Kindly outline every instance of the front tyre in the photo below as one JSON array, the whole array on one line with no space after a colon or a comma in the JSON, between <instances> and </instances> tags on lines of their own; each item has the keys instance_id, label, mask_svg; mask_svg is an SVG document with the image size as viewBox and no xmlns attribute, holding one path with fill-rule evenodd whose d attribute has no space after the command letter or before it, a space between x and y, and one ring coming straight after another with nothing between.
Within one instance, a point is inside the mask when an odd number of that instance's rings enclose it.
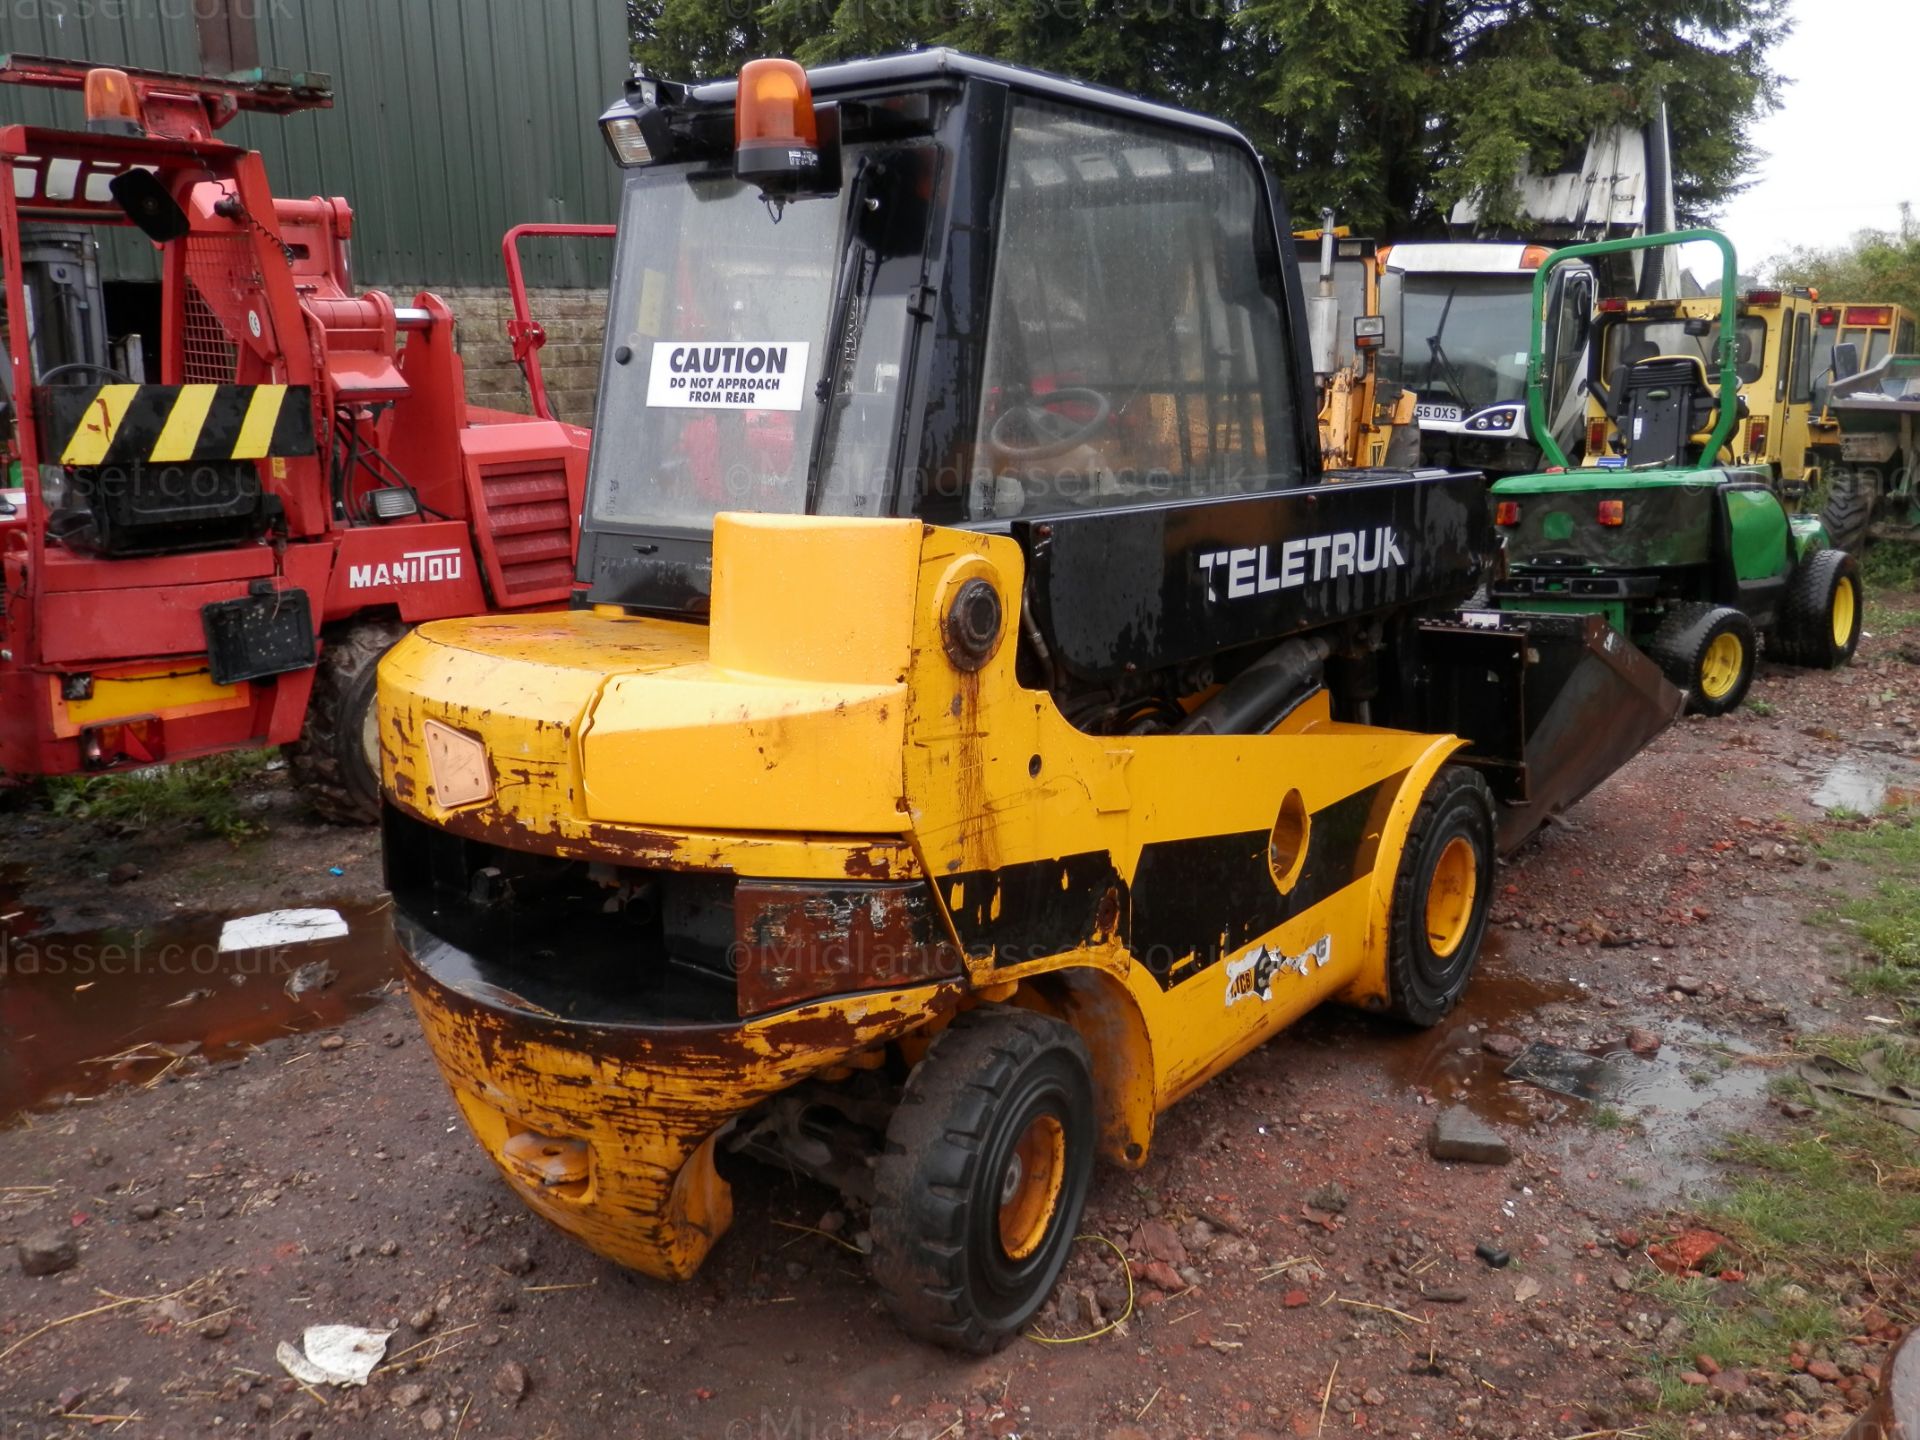
<instances>
[{"instance_id":1,"label":"front tyre","mask_svg":"<svg viewBox=\"0 0 1920 1440\"><path fill-rule=\"evenodd\" d=\"M1672 684L1686 692L1688 711L1708 716L1724 715L1737 708L1747 693L1755 670L1757 647L1755 628L1746 613L1729 607L1701 603L1678 606L1670 610L1645 648Z\"/></svg>"},{"instance_id":2,"label":"front tyre","mask_svg":"<svg viewBox=\"0 0 1920 1440\"><path fill-rule=\"evenodd\" d=\"M1832 549L1815 552L1802 563L1790 582L1781 621L1774 635L1779 658L1791 664L1832 670L1848 664L1858 646L1864 614L1864 599L1857 561L1844 550Z\"/></svg>"},{"instance_id":3,"label":"front tyre","mask_svg":"<svg viewBox=\"0 0 1920 1440\"><path fill-rule=\"evenodd\" d=\"M907 1080L876 1170L869 1268L897 1324L915 1338L963 1351L988 1354L1014 1338L1048 1298L1071 1247L1089 1188L1096 1136L1093 1084L1087 1048L1070 1025L1032 1011L990 1004L962 1013L935 1039Z\"/></svg>"},{"instance_id":4,"label":"front tyre","mask_svg":"<svg viewBox=\"0 0 1920 1440\"><path fill-rule=\"evenodd\" d=\"M284 748L290 774L303 799L320 818L339 824L371 824L379 819L381 794L375 694L377 666L384 655L409 629L398 621L361 621L327 642L319 660L300 740Z\"/></svg>"},{"instance_id":5,"label":"front tyre","mask_svg":"<svg viewBox=\"0 0 1920 1440\"><path fill-rule=\"evenodd\" d=\"M1387 962L1388 1012L1402 1021L1424 1027L1436 1024L1457 1002L1472 977L1491 902L1496 833L1493 796L1477 770L1448 764L1431 781L1412 822L1395 879L1390 913Z\"/></svg>"}]
</instances>

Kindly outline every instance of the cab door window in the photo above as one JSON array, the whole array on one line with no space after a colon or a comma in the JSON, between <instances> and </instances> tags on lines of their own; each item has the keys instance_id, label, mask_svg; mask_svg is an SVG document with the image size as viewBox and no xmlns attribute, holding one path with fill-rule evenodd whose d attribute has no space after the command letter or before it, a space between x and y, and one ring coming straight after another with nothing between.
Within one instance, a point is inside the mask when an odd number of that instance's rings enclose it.
<instances>
[{"instance_id":1,"label":"cab door window","mask_svg":"<svg viewBox=\"0 0 1920 1440\"><path fill-rule=\"evenodd\" d=\"M1071 510L1154 504L1267 490L1301 483L1302 463L1291 397L1291 351L1284 338L1277 250L1254 160L1229 143L1030 100L1014 106L988 326L982 394L966 510L975 523Z\"/></svg>"}]
</instances>

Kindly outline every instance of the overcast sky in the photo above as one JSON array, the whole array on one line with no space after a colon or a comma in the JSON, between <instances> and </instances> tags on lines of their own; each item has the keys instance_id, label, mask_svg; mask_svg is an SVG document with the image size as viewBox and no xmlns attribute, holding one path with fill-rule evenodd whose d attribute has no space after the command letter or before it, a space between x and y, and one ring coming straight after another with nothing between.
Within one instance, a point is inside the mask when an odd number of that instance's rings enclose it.
<instances>
[{"instance_id":1,"label":"overcast sky","mask_svg":"<svg viewBox=\"0 0 1920 1440\"><path fill-rule=\"evenodd\" d=\"M1920 201L1920 0L1793 0L1795 30L1773 54L1774 67L1785 78L1782 109L1758 123L1753 136L1763 155L1752 187L1723 208L1722 227L1735 242L1744 273L1759 273L1769 259L1796 245L1836 247L1862 228L1894 229L1901 201Z\"/></svg>"}]
</instances>

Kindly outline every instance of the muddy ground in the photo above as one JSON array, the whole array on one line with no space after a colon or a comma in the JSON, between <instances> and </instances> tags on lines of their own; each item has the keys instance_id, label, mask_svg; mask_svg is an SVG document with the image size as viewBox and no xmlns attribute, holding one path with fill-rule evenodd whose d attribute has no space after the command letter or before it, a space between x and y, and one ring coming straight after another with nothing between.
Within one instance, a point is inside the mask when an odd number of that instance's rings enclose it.
<instances>
[{"instance_id":1,"label":"muddy ground","mask_svg":"<svg viewBox=\"0 0 1920 1440\"><path fill-rule=\"evenodd\" d=\"M1506 869L1482 976L1461 1009L1435 1032L1408 1035L1341 1012L1315 1016L1167 1115L1144 1173L1100 1175L1069 1277L1036 1334L1067 1343L1024 1340L988 1360L960 1360L899 1339L860 1272L860 1221L820 1187L749 1166L735 1180L738 1220L699 1278L675 1289L627 1274L546 1230L506 1193L458 1121L391 973L373 836L307 824L273 775L247 801L260 833L237 843L170 832L116 835L24 806L2 816L7 974L0 976L0 1111L20 1113L0 1140L0 1424L7 1435L588 1437L695 1436L956 1440L974 1436L1627 1435L1839 1433L1906 1314L1909 1254L1845 1268L1808 1299L1826 1318L1798 1349L1777 1325L1778 1353L1741 1367L1700 1358L1654 1262L1737 1175L1721 1137L1743 1131L1792 1136L1824 1121L1778 1099L1775 1083L1812 1036L1898 1029L1899 1008L1848 988L1859 942L1821 913L1875 877L1820 854L1821 840L1920 775L1920 627L1913 613L1880 612L1853 669L1831 676L1767 667L1736 716L1681 724ZM304 1390L283 1373L275 1347L324 1322L392 1328L387 1364L364 1390ZM217 954L223 916L316 902L340 909L350 935L240 962ZM1502 1078L1514 1049L1535 1042L1615 1053L1604 1099L1578 1100ZM1445 1165L1428 1156L1428 1127L1454 1102L1492 1123L1514 1149L1506 1166ZM1712 1304L1776 1319L1766 1261L1729 1247L1708 1262ZM52 1229L77 1242L78 1263L46 1278L24 1275L12 1247ZM317 987L286 995L298 966Z\"/></svg>"}]
</instances>

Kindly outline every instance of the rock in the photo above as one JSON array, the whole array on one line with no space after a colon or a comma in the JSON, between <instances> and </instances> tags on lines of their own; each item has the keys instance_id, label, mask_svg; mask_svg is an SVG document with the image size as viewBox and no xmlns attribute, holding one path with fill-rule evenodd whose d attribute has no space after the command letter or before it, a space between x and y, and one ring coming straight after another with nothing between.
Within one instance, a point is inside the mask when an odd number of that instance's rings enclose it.
<instances>
[{"instance_id":1,"label":"rock","mask_svg":"<svg viewBox=\"0 0 1920 1440\"><path fill-rule=\"evenodd\" d=\"M431 1327L438 1318L435 1305L428 1304L414 1311L409 1318L409 1325L417 1333L423 1333Z\"/></svg>"},{"instance_id":2,"label":"rock","mask_svg":"<svg viewBox=\"0 0 1920 1440\"><path fill-rule=\"evenodd\" d=\"M817 1223L817 1228L829 1235L837 1235L845 1228L847 1221L846 1213L838 1209L831 1209L821 1215Z\"/></svg>"},{"instance_id":3,"label":"rock","mask_svg":"<svg viewBox=\"0 0 1920 1440\"><path fill-rule=\"evenodd\" d=\"M389 1399L394 1408L403 1409L410 1408L424 1401L429 1393L427 1385L415 1383L407 1383L396 1386L390 1393Z\"/></svg>"},{"instance_id":4,"label":"rock","mask_svg":"<svg viewBox=\"0 0 1920 1440\"><path fill-rule=\"evenodd\" d=\"M1668 988L1690 996L1696 996L1705 989L1705 982L1699 977L1689 974L1681 974L1674 977Z\"/></svg>"},{"instance_id":5,"label":"rock","mask_svg":"<svg viewBox=\"0 0 1920 1440\"><path fill-rule=\"evenodd\" d=\"M1498 1247L1488 1242L1483 1242L1476 1245L1475 1254L1489 1266L1496 1269L1506 1268L1511 1263L1511 1253L1507 1249Z\"/></svg>"},{"instance_id":6,"label":"rock","mask_svg":"<svg viewBox=\"0 0 1920 1440\"><path fill-rule=\"evenodd\" d=\"M1615 1269L1609 1273L1609 1282L1615 1290L1624 1293L1630 1293L1637 1287L1633 1275L1625 1269Z\"/></svg>"},{"instance_id":7,"label":"rock","mask_svg":"<svg viewBox=\"0 0 1920 1440\"><path fill-rule=\"evenodd\" d=\"M1526 1048L1525 1042L1513 1035L1497 1032L1492 1032L1483 1037L1481 1043L1483 1050L1501 1059L1510 1061L1517 1058Z\"/></svg>"},{"instance_id":8,"label":"rock","mask_svg":"<svg viewBox=\"0 0 1920 1440\"><path fill-rule=\"evenodd\" d=\"M1306 1197L1305 1203L1309 1208L1329 1214L1340 1214L1345 1212L1349 1204L1348 1192L1336 1181L1330 1181L1316 1189Z\"/></svg>"},{"instance_id":9,"label":"rock","mask_svg":"<svg viewBox=\"0 0 1920 1440\"><path fill-rule=\"evenodd\" d=\"M160 1212L160 1207L152 1202L141 1202L134 1205L131 1210L132 1218L138 1221L151 1221L157 1218Z\"/></svg>"},{"instance_id":10,"label":"rock","mask_svg":"<svg viewBox=\"0 0 1920 1440\"><path fill-rule=\"evenodd\" d=\"M427 1409L421 1416L420 1421L421 1428L429 1434L437 1433L445 1424L445 1416L438 1407Z\"/></svg>"},{"instance_id":11,"label":"rock","mask_svg":"<svg viewBox=\"0 0 1920 1440\"><path fill-rule=\"evenodd\" d=\"M1362 1397L1363 1403L1370 1407L1378 1407L1386 1404L1386 1394L1377 1388L1370 1387L1364 1391Z\"/></svg>"},{"instance_id":12,"label":"rock","mask_svg":"<svg viewBox=\"0 0 1920 1440\"><path fill-rule=\"evenodd\" d=\"M318 1043L321 1050L326 1051L337 1051L344 1048L347 1042L344 1037L338 1034L330 1034L321 1038Z\"/></svg>"},{"instance_id":13,"label":"rock","mask_svg":"<svg viewBox=\"0 0 1920 1440\"><path fill-rule=\"evenodd\" d=\"M1742 1371L1735 1369L1720 1369L1709 1376L1709 1387L1716 1392L1726 1396L1744 1393L1749 1387L1748 1379Z\"/></svg>"},{"instance_id":14,"label":"rock","mask_svg":"<svg viewBox=\"0 0 1920 1440\"><path fill-rule=\"evenodd\" d=\"M43 1277L61 1273L73 1267L78 1262L78 1244L70 1234L56 1230L46 1230L23 1239L18 1246L19 1263L24 1274L31 1277Z\"/></svg>"},{"instance_id":15,"label":"rock","mask_svg":"<svg viewBox=\"0 0 1920 1440\"><path fill-rule=\"evenodd\" d=\"M1285 1293L1283 1297L1283 1305L1287 1308L1301 1308L1310 1303L1310 1297L1306 1291L1299 1289L1294 1289Z\"/></svg>"},{"instance_id":16,"label":"rock","mask_svg":"<svg viewBox=\"0 0 1920 1440\"><path fill-rule=\"evenodd\" d=\"M1173 1266L1164 1261L1152 1260L1147 1263L1141 1277L1150 1285L1167 1292L1176 1292L1187 1288L1181 1276Z\"/></svg>"},{"instance_id":17,"label":"rock","mask_svg":"<svg viewBox=\"0 0 1920 1440\"><path fill-rule=\"evenodd\" d=\"M218 1314L205 1319L198 1327L198 1332L204 1339L217 1340L228 1334L231 1328L231 1316L224 1314Z\"/></svg>"},{"instance_id":18,"label":"rock","mask_svg":"<svg viewBox=\"0 0 1920 1440\"><path fill-rule=\"evenodd\" d=\"M1171 1226L1160 1220L1149 1220L1140 1225L1132 1237L1131 1248L1153 1260L1175 1267L1187 1263L1188 1257L1185 1249Z\"/></svg>"},{"instance_id":19,"label":"rock","mask_svg":"<svg viewBox=\"0 0 1920 1440\"><path fill-rule=\"evenodd\" d=\"M507 1359L501 1363L492 1376L491 1386L495 1393L512 1403L516 1404L525 1397L530 1387L530 1377L524 1365L514 1359Z\"/></svg>"},{"instance_id":20,"label":"rock","mask_svg":"<svg viewBox=\"0 0 1920 1440\"><path fill-rule=\"evenodd\" d=\"M1463 1106L1450 1106L1437 1116L1429 1132L1427 1149L1436 1160L1495 1165L1508 1164L1512 1157L1510 1147L1500 1135Z\"/></svg>"},{"instance_id":21,"label":"rock","mask_svg":"<svg viewBox=\"0 0 1920 1440\"><path fill-rule=\"evenodd\" d=\"M1788 1376L1785 1383L1790 1390L1802 1399L1816 1404L1823 1399L1822 1382L1808 1374L1794 1374Z\"/></svg>"},{"instance_id":22,"label":"rock","mask_svg":"<svg viewBox=\"0 0 1920 1440\"><path fill-rule=\"evenodd\" d=\"M1642 1058L1651 1058L1657 1054L1661 1047L1661 1038L1647 1030L1634 1028L1628 1031L1626 1038L1627 1047L1634 1054Z\"/></svg>"},{"instance_id":23,"label":"rock","mask_svg":"<svg viewBox=\"0 0 1920 1440\"><path fill-rule=\"evenodd\" d=\"M1628 1398L1638 1405L1650 1408L1658 1405L1661 1399L1661 1390L1658 1382L1648 1377L1641 1376L1628 1379L1624 1385L1624 1391Z\"/></svg>"},{"instance_id":24,"label":"rock","mask_svg":"<svg viewBox=\"0 0 1920 1440\"><path fill-rule=\"evenodd\" d=\"M389 1239L381 1242L377 1248L377 1253L382 1256L390 1258L396 1256L399 1252L400 1247L396 1241Z\"/></svg>"},{"instance_id":25,"label":"rock","mask_svg":"<svg viewBox=\"0 0 1920 1440\"><path fill-rule=\"evenodd\" d=\"M123 885L139 880L143 874L141 867L129 861L123 861L113 866L107 873L108 884L116 886Z\"/></svg>"},{"instance_id":26,"label":"rock","mask_svg":"<svg viewBox=\"0 0 1920 1440\"><path fill-rule=\"evenodd\" d=\"M1705 1387L1708 1383L1708 1377L1696 1371L1687 1371L1681 1373L1679 1378L1683 1384L1693 1387Z\"/></svg>"},{"instance_id":27,"label":"rock","mask_svg":"<svg viewBox=\"0 0 1920 1440\"><path fill-rule=\"evenodd\" d=\"M536 1263L529 1250L523 1247L514 1250L502 1266L510 1275L525 1276L533 1271Z\"/></svg>"},{"instance_id":28,"label":"rock","mask_svg":"<svg viewBox=\"0 0 1920 1440\"><path fill-rule=\"evenodd\" d=\"M1836 1384L1841 1378L1841 1372L1838 1366L1830 1362L1822 1360L1809 1361L1805 1373L1819 1381Z\"/></svg>"},{"instance_id":29,"label":"rock","mask_svg":"<svg viewBox=\"0 0 1920 1440\"><path fill-rule=\"evenodd\" d=\"M1448 1304L1463 1304L1469 1299L1468 1292L1462 1288L1441 1287L1437 1288L1423 1288L1420 1293L1422 1299L1433 1303Z\"/></svg>"},{"instance_id":30,"label":"rock","mask_svg":"<svg viewBox=\"0 0 1920 1440\"><path fill-rule=\"evenodd\" d=\"M1190 1255L1201 1254L1208 1250L1214 1238L1213 1227L1203 1219L1195 1219L1182 1226L1179 1232L1180 1241Z\"/></svg>"}]
</instances>

